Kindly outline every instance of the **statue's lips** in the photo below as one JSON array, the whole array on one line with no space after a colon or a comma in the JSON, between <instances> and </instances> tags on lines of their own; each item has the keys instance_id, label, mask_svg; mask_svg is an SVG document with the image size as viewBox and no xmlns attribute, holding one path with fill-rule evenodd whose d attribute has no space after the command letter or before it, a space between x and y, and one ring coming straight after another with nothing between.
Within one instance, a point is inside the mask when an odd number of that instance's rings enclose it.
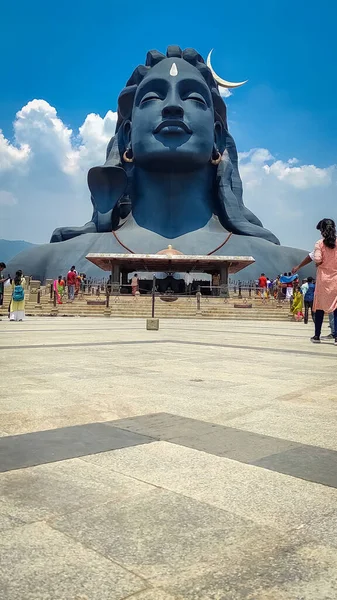
<instances>
[{"instance_id":1,"label":"statue's lips","mask_svg":"<svg viewBox=\"0 0 337 600\"><path fill-rule=\"evenodd\" d=\"M192 134L192 131L187 125L184 121L169 119L171 120L166 120L162 122L158 125L154 131L154 135L161 132L164 133L183 133Z\"/></svg>"}]
</instances>

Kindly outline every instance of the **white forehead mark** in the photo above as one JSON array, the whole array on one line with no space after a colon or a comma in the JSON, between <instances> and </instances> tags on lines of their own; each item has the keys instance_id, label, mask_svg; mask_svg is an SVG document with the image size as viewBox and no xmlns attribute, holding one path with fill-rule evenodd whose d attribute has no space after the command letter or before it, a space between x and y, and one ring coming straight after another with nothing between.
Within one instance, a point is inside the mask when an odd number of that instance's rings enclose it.
<instances>
[{"instance_id":1,"label":"white forehead mark","mask_svg":"<svg viewBox=\"0 0 337 600\"><path fill-rule=\"evenodd\" d=\"M173 77L177 76L178 75L178 71L176 63L173 63L170 70L169 74Z\"/></svg>"}]
</instances>

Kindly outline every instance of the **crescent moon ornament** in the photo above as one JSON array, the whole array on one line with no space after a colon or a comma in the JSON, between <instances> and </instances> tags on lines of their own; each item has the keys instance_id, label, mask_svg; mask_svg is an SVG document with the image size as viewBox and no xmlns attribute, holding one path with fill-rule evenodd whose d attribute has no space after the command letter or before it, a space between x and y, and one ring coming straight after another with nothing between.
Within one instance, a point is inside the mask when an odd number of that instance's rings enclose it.
<instances>
[{"instance_id":1,"label":"crescent moon ornament","mask_svg":"<svg viewBox=\"0 0 337 600\"><path fill-rule=\"evenodd\" d=\"M249 80L247 80L240 82L231 82L223 79L218 76L212 67L211 62L211 57L213 50L211 50L208 55L206 63L212 74L214 79L217 83L220 86L226 88L236 88L241 86L245 84Z\"/></svg>"}]
</instances>

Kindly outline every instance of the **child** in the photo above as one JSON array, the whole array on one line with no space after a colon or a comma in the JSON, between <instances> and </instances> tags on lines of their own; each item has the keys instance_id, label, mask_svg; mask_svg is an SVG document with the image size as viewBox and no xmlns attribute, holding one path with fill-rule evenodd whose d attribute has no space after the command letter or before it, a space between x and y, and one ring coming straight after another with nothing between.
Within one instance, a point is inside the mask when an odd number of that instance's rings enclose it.
<instances>
[{"instance_id":1,"label":"child","mask_svg":"<svg viewBox=\"0 0 337 600\"><path fill-rule=\"evenodd\" d=\"M294 318L298 321L302 320L303 316L303 297L301 292L297 285L294 289L292 307L291 311L293 315Z\"/></svg>"},{"instance_id":2,"label":"child","mask_svg":"<svg viewBox=\"0 0 337 600\"><path fill-rule=\"evenodd\" d=\"M313 305L315 289L315 284L312 277L308 277L307 282L308 286L304 296L304 324L308 324L309 308L310 308L313 321L315 321L315 315L313 311Z\"/></svg>"}]
</instances>

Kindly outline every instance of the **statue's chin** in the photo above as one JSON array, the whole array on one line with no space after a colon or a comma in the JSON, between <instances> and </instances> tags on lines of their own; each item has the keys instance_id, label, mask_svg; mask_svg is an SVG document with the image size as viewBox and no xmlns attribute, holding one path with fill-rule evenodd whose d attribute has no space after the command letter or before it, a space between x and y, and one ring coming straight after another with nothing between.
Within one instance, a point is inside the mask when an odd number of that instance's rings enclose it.
<instances>
[{"instance_id":1,"label":"statue's chin","mask_svg":"<svg viewBox=\"0 0 337 600\"><path fill-rule=\"evenodd\" d=\"M209 164L208 158L197 153L187 152L180 149L178 150L169 150L165 152L154 153L143 158L135 156L135 166L138 166L146 171L167 173L174 172L183 172L185 173L197 171Z\"/></svg>"}]
</instances>

